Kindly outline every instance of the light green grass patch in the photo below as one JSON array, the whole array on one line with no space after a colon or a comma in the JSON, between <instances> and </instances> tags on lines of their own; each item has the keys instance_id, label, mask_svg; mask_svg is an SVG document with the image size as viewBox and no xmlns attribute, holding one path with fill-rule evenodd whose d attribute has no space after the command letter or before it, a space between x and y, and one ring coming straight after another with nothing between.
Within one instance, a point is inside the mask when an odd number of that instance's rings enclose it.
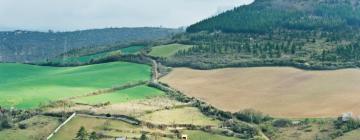
<instances>
[{"instance_id":1,"label":"light green grass patch","mask_svg":"<svg viewBox=\"0 0 360 140\"><path fill-rule=\"evenodd\" d=\"M170 45L165 45L157 46L153 47L151 53L150 51L149 55L157 57L168 57L172 56L178 52L178 51L182 50L186 50L192 47L192 45L175 44L168 44Z\"/></svg>"},{"instance_id":2,"label":"light green grass patch","mask_svg":"<svg viewBox=\"0 0 360 140\"><path fill-rule=\"evenodd\" d=\"M92 96L84 97L73 100L78 103L91 104L98 104L102 103L109 102L113 104L118 103L128 102L128 101L144 99L159 96L164 96L165 94L163 91L150 87L144 85L142 86L138 86L122 90L111 93L104 94Z\"/></svg>"},{"instance_id":3,"label":"light green grass patch","mask_svg":"<svg viewBox=\"0 0 360 140\"><path fill-rule=\"evenodd\" d=\"M220 124L220 122L214 119L207 117L200 112L197 108L191 107L185 107L183 108L179 108L168 110L157 111L153 113L147 114L141 117L140 118L140 119L145 121L150 122L157 124L185 124L204 125L211 125L216 126Z\"/></svg>"},{"instance_id":4,"label":"light green grass patch","mask_svg":"<svg viewBox=\"0 0 360 140\"><path fill-rule=\"evenodd\" d=\"M145 47L146 46L132 46L125 48L119 50L124 54L135 54L141 52L139 51Z\"/></svg>"},{"instance_id":5,"label":"light green grass patch","mask_svg":"<svg viewBox=\"0 0 360 140\"><path fill-rule=\"evenodd\" d=\"M188 135L188 139L191 140L239 140L239 139L234 137L230 137L219 135L208 133L201 131L185 131L182 133Z\"/></svg>"},{"instance_id":6,"label":"light green grass patch","mask_svg":"<svg viewBox=\"0 0 360 140\"><path fill-rule=\"evenodd\" d=\"M142 127L128 124L124 122L116 120L93 118L92 118L81 116L76 116L66 125L57 133L54 136L51 140L71 140L75 138L77 133L81 126L85 127L86 131L90 133L94 131L99 133L99 132L105 135L114 138L103 138L100 140L115 139L115 137L127 137L130 139L135 138L137 139L141 137L142 131L152 132L159 132L155 129L149 129ZM163 137L159 137L156 139L161 140L165 140L167 139ZM152 137L149 134L148 137ZM163 133L167 133L169 132L165 132Z\"/></svg>"},{"instance_id":7,"label":"light green grass patch","mask_svg":"<svg viewBox=\"0 0 360 140\"><path fill-rule=\"evenodd\" d=\"M94 54L83 56L74 56L61 58L57 58L53 60L52 61L52 62L63 63L85 63L89 62L93 59L98 59L102 58L115 54L119 54L122 52L119 50L115 51L113 51L100 53Z\"/></svg>"},{"instance_id":8,"label":"light green grass patch","mask_svg":"<svg viewBox=\"0 0 360 140\"><path fill-rule=\"evenodd\" d=\"M111 63L74 67L49 67L20 64L0 64L0 105L4 107L14 107L22 109L34 108L42 104L48 103L48 102L86 94L99 89L109 88L116 86L123 85L132 82L150 80L151 70L150 66L125 62L115 62Z\"/></svg>"},{"instance_id":9,"label":"light green grass patch","mask_svg":"<svg viewBox=\"0 0 360 140\"><path fill-rule=\"evenodd\" d=\"M344 135L335 139L336 140L358 140L360 137L360 129L356 129L358 130L354 130L344 134Z\"/></svg>"},{"instance_id":10,"label":"light green grass patch","mask_svg":"<svg viewBox=\"0 0 360 140\"><path fill-rule=\"evenodd\" d=\"M0 131L0 139L7 140L35 140L46 139L47 136L59 125L60 125L60 120L59 122L58 118L45 116L38 115L31 118L27 120L20 122L29 126L25 129L20 129L16 127L15 127L11 129L5 129Z\"/></svg>"}]
</instances>

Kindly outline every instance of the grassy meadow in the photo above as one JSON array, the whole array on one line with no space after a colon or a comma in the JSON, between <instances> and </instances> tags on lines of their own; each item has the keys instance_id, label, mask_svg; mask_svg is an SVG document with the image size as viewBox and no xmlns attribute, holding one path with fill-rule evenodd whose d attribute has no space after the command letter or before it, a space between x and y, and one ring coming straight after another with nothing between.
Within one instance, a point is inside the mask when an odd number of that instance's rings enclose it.
<instances>
[{"instance_id":1,"label":"grassy meadow","mask_svg":"<svg viewBox=\"0 0 360 140\"><path fill-rule=\"evenodd\" d=\"M129 47L123 48L119 50L113 51L105 52L94 54L82 56L76 57L77 56L67 57L63 58L59 57L51 61L55 62L70 63L84 63L89 62L93 59L97 59L102 58L115 54L135 54L141 52L139 51L145 47L146 46L131 46Z\"/></svg>"},{"instance_id":2,"label":"grassy meadow","mask_svg":"<svg viewBox=\"0 0 360 140\"><path fill-rule=\"evenodd\" d=\"M122 90L117 91L112 93L102 94L93 96L89 96L76 99L74 101L78 103L88 104L92 105L94 104L98 104L108 102L112 103L110 104L122 103L134 100L139 100L153 97L160 96L164 96L165 94L164 92L154 88L143 85L144 86L138 86Z\"/></svg>"},{"instance_id":3,"label":"grassy meadow","mask_svg":"<svg viewBox=\"0 0 360 140\"><path fill-rule=\"evenodd\" d=\"M150 53L149 54L150 56L161 57L169 57L173 55L177 52L181 50L186 50L192 47L191 45L175 44L170 44L168 45L162 45L153 47Z\"/></svg>"},{"instance_id":4,"label":"grassy meadow","mask_svg":"<svg viewBox=\"0 0 360 140\"><path fill-rule=\"evenodd\" d=\"M130 139L136 138L140 138L142 131L154 132L157 130L150 130L146 128L144 128L140 126L131 125L121 121L105 119L93 118L90 117L76 116L56 134L54 136L51 140L71 140L75 138L77 132L81 126L84 126L86 130L90 133L94 131L98 133L101 133L110 139L114 139L115 137L126 136ZM160 140L165 139L167 138L161 138L162 139Z\"/></svg>"},{"instance_id":5,"label":"grassy meadow","mask_svg":"<svg viewBox=\"0 0 360 140\"><path fill-rule=\"evenodd\" d=\"M239 139L234 137L230 137L219 135L208 133L201 131L195 131L197 130L189 131L188 130L181 133L185 134L188 135L188 136L190 140L239 140Z\"/></svg>"},{"instance_id":6,"label":"grassy meadow","mask_svg":"<svg viewBox=\"0 0 360 140\"><path fill-rule=\"evenodd\" d=\"M139 51L145 47L146 46L131 46L129 47L120 49L121 53L126 54L135 54L141 52Z\"/></svg>"},{"instance_id":7,"label":"grassy meadow","mask_svg":"<svg viewBox=\"0 0 360 140\"><path fill-rule=\"evenodd\" d=\"M70 97L88 94L88 93L99 89L110 88L114 86L126 84L130 82L134 82L148 80L150 79L151 71L150 66L124 62L115 62L111 63L74 67L50 67L8 63L0 64L0 104L4 107L14 107L24 109L33 108L37 107L41 104L45 104L49 102Z\"/></svg>"},{"instance_id":8,"label":"grassy meadow","mask_svg":"<svg viewBox=\"0 0 360 140\"><path fill-rule=\"evenodd\" d=\"M1 131L0 132L0 139L13 140L35 140L46 139L47 136L59 125L60 125L60 122L58 118L45 116L38 115L27 120L21 122L22 124L26 124L27 125L26 129L15 128L9 129L5 129Z\"/></svg>"},{"instance_id":9,"label":"grassy meadow","mask_svg":"<svg viewBox=\"0 0 360 140\"><path fill-rule=\"evenodd\" d=\"M217 126L221 123L217 120L215 120L207 117L200 112L197 108L189 107L185 107L183 108L179 108L168 110L157 111L149 114L147 114L139 118L142 120L150 122L157 124L185 124L204 125L208 125Z\"/></svg>"}]
</instances>

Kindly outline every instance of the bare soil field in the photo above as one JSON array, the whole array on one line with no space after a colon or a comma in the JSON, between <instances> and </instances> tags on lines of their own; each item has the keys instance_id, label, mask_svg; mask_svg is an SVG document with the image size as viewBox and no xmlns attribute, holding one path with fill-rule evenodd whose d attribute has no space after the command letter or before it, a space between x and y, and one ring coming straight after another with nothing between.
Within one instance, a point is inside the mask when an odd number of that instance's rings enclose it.
<instances>
[{"instance_id":1,"label":"bare soil field","mask_svg":"<svg viewBox=\"0 0 360 140\"><path fill-rule=\"evenodd\" d=\"M256 68L231 68L211 70L196 70L185 68L176 68L169 74L161 79L161 82L164 82L190 96L196 97L224 110L235 112L247 108L252 108L277 117L290 117L294 118L311 117L335 117L345 112L352 112L355 114L360 114L360 69L347 69L331 71L307 71L286 67L258 67Z\"/></svg>"}]
</instances>

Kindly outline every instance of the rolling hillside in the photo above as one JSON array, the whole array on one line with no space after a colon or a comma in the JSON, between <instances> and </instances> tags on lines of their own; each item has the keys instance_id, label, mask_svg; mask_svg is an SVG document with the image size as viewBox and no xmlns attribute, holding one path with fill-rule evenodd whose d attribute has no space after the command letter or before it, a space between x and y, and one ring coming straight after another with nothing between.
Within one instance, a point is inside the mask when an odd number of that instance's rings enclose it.
<instances>
[{"instance_id":1,"label":"rolling hillside","mask_svg":"<svg viewBox=\"0 0 360 140\"><path fill-rule=\"evenodd\" d=\"M14 107L23 109L34 108L48 103L52 101L60 100L76 96L86 95L101 89L105 89L140 81L146 81L150 79L151 70L149 66L124 62L112 62L114 63L109 63L75 67L49 67L20 64L0 64L0 103L2 107Z\"/></svg>"},{"instance_id":2,"label":"rolling hillside","mask_svg":"<svg viewBox=\"0 0 360 140\"><path fill-rule=\"evenodd\" d=\"M137 42L152 41L165 38L175 33L179 32L179 30L162 28L108 28L104 29L100 29L88 30L69 32L45 32L23 31L0 32L0 62L26 62L43 61L48 58L52 58L70 50L78 48L90 47L95 48L98 46L100 47L105 45L122 44L127 44Z\"/></svg>"},{"instance_id":3,"label":"rolling hillside","mask_svg":"<svg viewBox=\"0 0 360 140\"><path fill-rule=\"evenodd\" d=\"M238 66L293 66L308 69L333 69L353 67L358 67L360 58L360 46L358 41L360 38L360 8L359 1L353 0L306 0L302 1L284 0L255 0L255 2L249 5L239 7L216 16L204 20L192 25L187 28L187 33L176 36L175 38L178 42L186 44L192 44L196 46L184 52L177 53L175 57L163 62L173 66L185 66L202 69L207 69Z\"/></svg>"}]
</instances>

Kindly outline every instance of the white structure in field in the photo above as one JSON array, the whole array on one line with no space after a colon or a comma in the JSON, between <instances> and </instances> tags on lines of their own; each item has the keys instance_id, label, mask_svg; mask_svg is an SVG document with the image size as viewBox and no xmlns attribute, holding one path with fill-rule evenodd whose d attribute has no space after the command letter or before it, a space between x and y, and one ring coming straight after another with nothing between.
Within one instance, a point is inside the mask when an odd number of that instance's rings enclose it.
<instances>
[{"instance_id":1,"label":"white structure in field","mask_svg":"<svg viewBox=\"0 0 360 140\"><path fill-rule=\"evenodd\" d=\"M341 120L342 118L342 121L346 121L350 120L353 116L353 113L351 112L346 112L348 113L343 113L342 116Z\"/></svg>"}]
</instances>

